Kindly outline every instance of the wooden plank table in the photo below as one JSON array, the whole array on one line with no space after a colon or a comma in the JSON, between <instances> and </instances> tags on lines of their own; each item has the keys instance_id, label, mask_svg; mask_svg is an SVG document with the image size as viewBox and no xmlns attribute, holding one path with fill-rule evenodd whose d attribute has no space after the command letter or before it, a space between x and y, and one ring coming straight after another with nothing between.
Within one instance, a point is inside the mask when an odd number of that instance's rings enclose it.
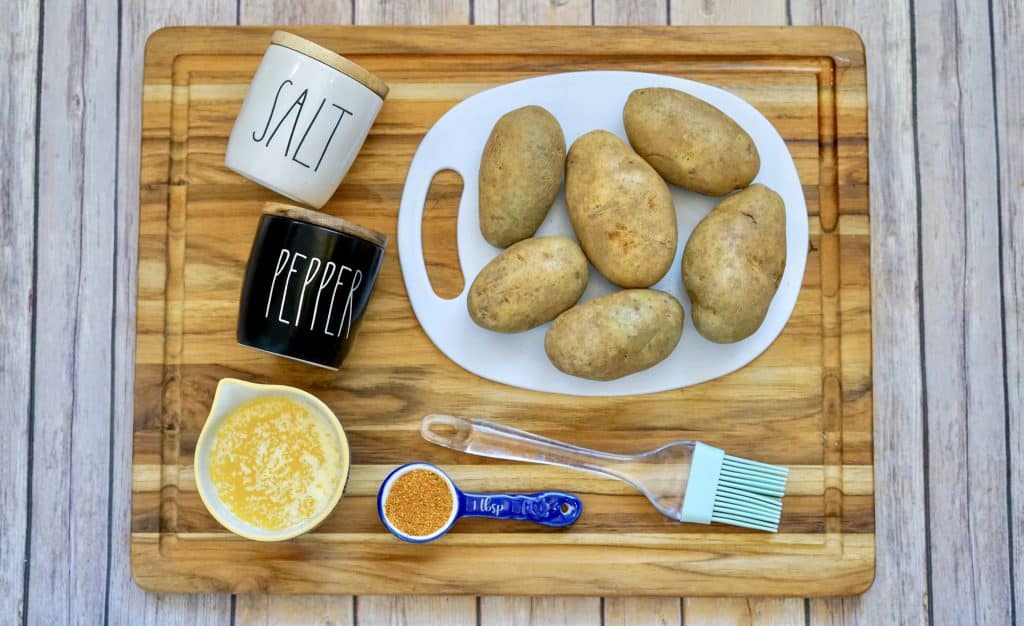
<instances>
[{"instance_id":1,"label":"wooden plank table","mask_svg":"<svg viewBox=\"0 0 1024 626\"><path fill-rule=\"evenodd\" d=\"M0 398L6 429L0 447L0 623L251 624L261 623L632 624L722 623L1021 624L1024 588L1018 581L1024 558L1024 373L1024 243L1024 146L1022 13L1018 3L770 0L729 0L504 2L491 0L261 2L99 2L61 6L14 0L1 5L0 72L5 86L0 99ZM831 24L849 26L863 34L868 57L871 149L877 568L876 584L862 597L840 600L569 598L183 596L146 594L133 584L128 565L131 411L142 51L147 33L168 24L355 23Z\"/></svg>"}]
</instances>

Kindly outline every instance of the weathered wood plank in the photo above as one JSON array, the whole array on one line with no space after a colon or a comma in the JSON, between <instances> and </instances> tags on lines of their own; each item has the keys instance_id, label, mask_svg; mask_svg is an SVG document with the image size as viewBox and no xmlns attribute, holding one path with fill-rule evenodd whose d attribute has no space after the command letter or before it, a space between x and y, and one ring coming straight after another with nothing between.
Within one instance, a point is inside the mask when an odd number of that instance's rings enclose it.
<instances>
[{"instance_id":1,"label":"weathered wood plank","mask_svg":"<svg viewBox=\"0 0 1024 626\"><path fill-rule=\"evenodd\" d=\"M992 53L994 72L999 174L999 195L1001 218L1000 247L1002 251L1002 279L1005 382L1007 406L1009 482L1007 493L1013 549L1010 564L1013 614L1017 623L1024 619L1024 193L1024 146L1020 140L1024 133L1024 107L1019 96L1024 92L1024 67L1019 60L1024 57L1024 41L1020 34L1024 27L1024 7L1018 2L992 2Z\"/></svg>"},{"instance_id":2,"label":"weathered wood plank","mask_svg":"<svg viewBox=\"0 0 1024 626\"><path fill-rule=\"evenodd\" d=\"M555 597L482 597L480 603L480 626L520 626L524 625L549 626L590 626L602 623L599 598L575 597L571 598Z\"/></svg>"},{"instance_id":3,"label":"weathered wood plank","mask_svg":"<svg viewBox=\"0 0 1024 626\"><path fill-rule=\"evenodd\" d=\"M769 0L752 2L747 0L670 0L671 18L673 24L700 25L783 25L787 24L786 2L782 0Z\"/></svg>"},{"instance_id":4,"label":"weathered wood plank","mask_svg":"<svg viewBox=\"0 0 1024 626\"><path fill-rule=\"evenodd\" d=\"M623 1L611 0L595 0L593 5L594 17L594 23L598 25L663 25L668 23L668 10L669 6L667 0L627 0Z\"/></svg>"},{"instance_id":5,"label":"weathered wood plank","mask_svg":"<svg viewBox=\"0 0 1024 626\"><path fill-rule=\"evenodd\" d=\"M533 24L568 25L591 24L593 18L591 1L586 0L477 0L474 5L475 13L475 24L497 24L510 25Z\"/></svg>"},{"instance_id":6,"label":"weathered wood plank","mask_svg":"<svg viewBox=\"0 0 1024 626\"><path fill-rule=\"evenodd\" d=\"M630 626L642 624L654 626L676 626L682 623L682 600L673 598L606 598L604 604L604 626Z\"/></svg>"},{"instance_id":7,"label":"weathered wood plank","mask_svg":"<svg viewBox=\"0 0 1024 626\"><path fill-rule=\"evenodd\" d=\"M325 626L340 626L354 623L354 598L350 596L285 596L253 593L237 595L235 607L235 622L238 626L290 624L300 626L319 624ZM242 0L239 4L239 24L351 24L353 19L352 3L329 0L319 0L314 2L298 3L287 0Z\"/></svg>"},{"instance_id":8,"label":"weathered wood plank","mask_svg":"<svg viewBox=\"0 0 1024 626\"><path fill-rule=\"evenodd\" d=\"M293 24L351 24L353 19L352 3L335 0L307 0L303 2L295 2L288 0L240 0L238 7L238 22L243 25L250 24L284 25Z\"/></svg>"},{"instance_id":9,"label":"weathered wood plank","mask_svg":"<svg viewBox=\"0 0 1024 626\"><path fill-rule=\"evenodd\" d=\"M687 599L683 606L684 623L706 626L793 626L805 624L804 604L803 600L751 598L724 598L722 599Z\"/></svg>"},{"instance_id":10,"label":"weathered wood plank","mask_svg":"<svg viewBox=\"0 0 1024 626\"><path fill-rule=\"evenodd\" d=\"M0 458L5 460L4 470L0 474L0 564L0 622L21 622L25 596L24 579L26 552L26 509L28 505L31 414L32 408L31 376L33 312L33 278L36 156L35 125L37 102L36 84L39 40L39 5L31 0L4 3L0 10L0 22L3 35L0 39L0 84L6 85L0 92L0 145L4 149L0 171L0 328L0 406L6 407L5 432L0 439Z\"/></svg>"},{"instance_id":11,"label":"weathered wood plank","mask_svg":"<svg viewBox=\"0 0 1024 626\"><path fill-rule=\"evenodd\" d=\"M117 109L120 125L117 153L117 202L114 214L116 233L115 315L113 413L113 461L111 495L113 502L110 534L112 542L108 608L111 623L143 626L170 623L221 625L230 621L230 597L225 595L157 595L143 592L132 579L129 555L129 536L131 524L131 473L137 271L142 80L144 49L148 36L161 27L178 24L235 24L238 18L235 1L227 0L189 0L185 2L159 0L145 3L125 2L121 5L119 83Z\"/></svg>"},{"instance_id":12,"label":"weathered wood plank","mask_svg":"<svg viewBox=\"0 0 1024 626\"><path fill-rule=\"evenodd\" d=\"M998 233L1000 229L988 4L958 0L942 6L919 2L915 6L919 164L925 382L928 430L925 434L931 566L930 612L934 623L1010 624L1009 537L1006 494L1005 401L1003 385L1002 303L1000 299Z\"/></svg>"},{"instance_id":13,"label":"weathered wood plank","mask_svg":"<svg viewBox=\"0 0 1024 626\"><path fill-rule=\"evenodd\" d=\"M805 620L803 600L797 599L729 598L686 598L683 603L683 623L694 625L719 625L732 624L748 626L789 625L803 624Z\"/></svg>"},{"instance_id":14,"label":"weathered wood plank","mask_svg":"<svg viewBox=\"0 0 1024 626\"><path fill-rule=\"evenodd\" d=\"M835 15L830 16L831 21L823 20L822 13L823 9L822 4L822 0L790 0L787 4L787 23L790 25L826 25L847 26L846 24L835 21Z\"/></svg>"},{"instance_id":15,"label":"weathered wood plank","mask_svg":"<svg viewBox=\"0 0 1024 626\"><path fill-rule=\"evenodd\" d=\"M368 626L416 626L427 623L438 626L471 626L478 623L475 599L470 597L450 596L359 596L357 600L356 614L358 624Z\"/></svg>"},{"instance_id":16,"label":"weathered wood plank","mask_svg":"<svg viewBox=\"0 0 1024 626\"><path fill-rule=\"evenodd\" d=\"M886 3L833 1L792 1L790 8L794 25L816 23L846 26L857 30L865 41L869 89L869 136L888 138L870 143L870 167L875 177L884 172L885 184L871 185L871 239L873 343L875 424L875 459L877 563L874 586L858 598L810 601L810 617L813 624L921 624L927 621L927 570L924 505L922 384L921 370L920 282L908 279L919 265L918 229L911 207L916 207L918 192L915 180L915 142L912 105L911 30L908 2L897 0Z\"/></svg>"},{"instance_id":17,"label":"weathered wood plank","mask_svg":"<svg viewBox=\"0 0 1024 626\"><path fill-rule=\"evenodd\" d=\"M350 596L300 596L257 594L238 594L234 623L238 626L339 626L352 624L354 620L354 599Z\"/></svg>"},{"instance_id":18,"label":"weathered wood plank","mask_svg":"<svg viewBox=\"0 0 1024 626\"><path fill-rule=\"evenodd\" d=\"M468 0L433 0L417 2L416 0L396 0L392 1L376 0L354 0L354 22L358 24L464 24L470 22L470 4Z\"/></svg>"},{"instance_id":19,"label":"weathered wood plank","mask_svg":"<svg viewBox=\"0 0 1024 626\"><path fill-rule=\"evenodd\" d=\"M117 45L117 7L110 3L73 3L60 10L44 11L42 50L39 141L38 234L47 253L38 255L38 269L34 388L34 416L31 522L32 531L27 612L28 623L102 623L105 613L106 568L109 552L108 520L112 353L113 233L110 208L115 202L115 181L107 173L116 156L117 118L109 114L116 106L117 64L108 51Z\"/></svg>"}]
</instances>

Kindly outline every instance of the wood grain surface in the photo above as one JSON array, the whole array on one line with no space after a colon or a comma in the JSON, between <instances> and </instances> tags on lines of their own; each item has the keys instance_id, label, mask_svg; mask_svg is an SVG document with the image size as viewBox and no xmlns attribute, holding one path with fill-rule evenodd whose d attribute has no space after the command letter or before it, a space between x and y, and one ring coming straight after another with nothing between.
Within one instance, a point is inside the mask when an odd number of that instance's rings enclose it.
<instances>
[{"instance_id":1,"label":"wood grain surface","mask_svg":"<svg viewBox=\"0 0 1024 626\"><path fill-rule=\"evenodd\" d=\"M109 488L97 476L109 475L110 394L80 404L80 399L112 385L112 323L113 275L110 262L114 233L104 209L115 201L114 182L102 174L116 158L116 117L107 113L116 107L116 67L104 61L105 52L116 40L116 6L104 4L89 7L86 20L64 11L45 12L43 28L52 35L43 41L40 102L53 103L40 118L39 154L49 165L39 171L40 181L37 230L45 235L46 245L63 253L39 256L36 271L52 279L36 284L36 326L47 330L36 335L36 350L51 357L37 363L34 373L35 389L61 389L63 393L35 393L33 457L43 462L34 465L32 480L32 529L29 580L48 581L46 585L30 585L27 601L39 623L96 622L105 619L105 581L87 567L67 568L68 563L106 563L110 535L90 533L109 519ZM57 543L50 538L65 532L69 541ZM82 324L83 319L104 322Z\"/></svg>"},{"instance_id":2,"label":"wood grain surface","mask_svg":"<svg viewBox=\"0 0 1024 626\"><path fill-rule=\"evenodd\" d=\"M234 341L237 295L260 206L274 196L223 167L224 145L247 84L267 44L268 29L167 29L149 38L145 63L141 175L132 542L133 572L141 586L156 591L208 591L456 593L656 595L833 595L859 593L871 582L874 564L871 453L870 289L866 118L862 48L856 34L839 29L597 30L522 29L482 28L363 29L319 27L296 30L384 76L393 89L356 163L325 211L393 236L406 165L423 135L450 106L475 91L520 78L573 69L623 67L698 78L738 93L767 115L790 144L808 198L811 229L809 264L798 305L786 330L767 352L742 371L694 388L631 398L576 398L522 391L478 379L447 360L426 338L411 312L393 252L388 251L353 354L336 377L243 348ZM276 546L250 545L222 530L199 502L191 476L192 452L218 379L227 376L302 386L322 398L342 417L353 450L352 482L342 503L313 534ZM793 466L798 475L786 501L778 536L718 526L685 527L666 521L638 494L560 470L494 463L427 446L418 437L419 418L431 411L488 417L592 447L624 452L648 449L675 438L702 439L742 456ZM384 472L413 457L444 464L458 483L475 490L562 488L582 494L588 514L569 531L550 534L523 525L465 520L444 541L424 547L399 543L385 533L376 518L374 495ZM647 54L651 40L665 48L657 59ZM602 55L592 56L590 38L602 40ZM737 40L754 52L733 58ZM410 575L392 575L397 561ZM452 245L441 263L454 264Z\"/></svg>"},{"instance_id":3,"label":"wood grain surface","mask_svg":"<svg viewBox=\"0 0 1024 626\"><path fill-rule=\"evenodd\" d=\"M1024 39L1019 35L1024 26L1024 10L1019 3L995 3L989 16L996 130L997 196L999 219L998 239L994 251L991 240L985 242L984 254L991 255L998 251L1001 283L1003 350L1003 387L1006 403L1003 416L997 408L988 420L1004 419L1007 474L1006 497L1008 510L1007 529L1011 547L1009 556L1010 616L1016 624L1024 620L1024 506L1024 447L1024 150L1017 138L1024 136L1024 106L1017 94L1024 93ZM990 596L979 603L981 610L989 610ZM991 391L991 380L981 393Z\"/></svg>"},{"instance_id":4,"label":"wood grain surface","mask_svg":"<svg viewBox=\"0 0 1024 626\"><path fill-rule=\"evenodd\" d=\"M7 410L0 459L14 459L0 476L0 624L44 624L47 616L69 615L67 585L84 577L71 571L82 569L106 580L102 599L74 605L102 605L104 624L227 624L231 622L352 624L491 623L512 606L520 623L625 623L864 624L963 623L962 605L978 616L1008 616L1008 623L1023 623L1017 609L1024 597L1018 578L1024 554L1022 395L1024 262L1022 202L1024 113L1019 96L1023 88L1021 3L997 1L972 7L951 2L792 0L785 2L602 0L587 3L428 0L331 2L118 1L116 20L98 18L105 8L85 1L66 4L21 0L4 4L0 50L7 87L0 95L4 152L0 158L0 303L0 398ZM345 605L340 597L307 600L253 595L228 595L149 594L133 585L128 565L139 145L143 45L149 32L169 24L316 23L386 22L483 23L487 10L507 23L558 20L570 4L577 23L697 23L834 24L857 29L865 41L870 90L872 246L877 568L875 583L863 596L804 602L804 613L789 611L790 600L700 600L714 610L684 613L673 599L612 598L596 601L515 598L509 601L371 596ZM79 264L83 249L67 255L37 230L40 190L64 182L44 173L68 167L85 171L86 150L40 153L44 113L67 115L75 99L40 101L45 57L56 53L68 66L84 62L85 55L59 51L69 41L83 50L84 41L43 27L56 11L67 11L93 37L116 81L109 85L110 70L81 72L79 107L96 107L111 90L117 93L113 125L118 149L113 163L87 169L93 186L114 185L116 198L92 195L66 209L103 216L116 236L90 240L103 263L85 263L80 272L33 270L48 255L61 255L68 265ZM29 454L37 439L35 395L66 391L36 385L35 371L96 367L89 355L70 350L50 354L37 348L37 337L57 331L50 317L38 320L37 285L60 282L69 294L83 283L97 284L97 273L113 277L112 312L85 306L72 314L79 328L111 327L113 383L75 395L71 420L108 433L109 473L64 461L47 470L53 459ZM957 177L949 160L933 159L933 167L921 170L919 146L935 135L951 136L935 119L996 149L998 231L974 228L966 236L963 217L934 247L953 260L996 258L1001 292L995 313L991 299L966 302L945 333L925 333L925 320L947 315L943 298L921 304L926 281L946 281L928 266L944 255L921 257L922 213L953 219L965 209L950 196L933 194L927 206L918 203L922 188ZM964 387L971 395L1004 393L1005 405L988 414L959 412L941 427L964 428L974 444L925 455L942 415L923 409L936 388L923 386L926 370L947 365L924 359L925 350L962 333L973 314L1001 327L1002 375ZM109 535L106 563L65 562L54 579L28 576L40 539L61 546L50 553L75 554L67 531L37 524L46 513L28 505L50 482L32 479L38 470L62 484L60 474L91 472L108 486L110 517L79 522L78 531L98 538ZM972 516L937 519L926 502L939 497L970 504L978 491L976 473L991 470L975 461L973 480L957 482L955 472L927 470L936 463L965 466L978 453L1006 458L1005 516L966 505ZM973 578L942 582L954 593L937 601L932 586L948 573L931 563L931 555L972 540L958 558L963 569L990 576L989 551L972 551L1000 536L1009 537L1009 594L972 584ZM971 116L928 113L949 106L957 90L922 93L921 78L936 67L957 68L962 81L975 73L992 79L969 84L994 102L993 128ZM47 123L51 145L72 144L76 125ZM96 491L65 494L72 512L86 506ZM917 43L935 19L945 20L940 40ZM971 10L979 11L989 30L962 27ZM63 437L51 452L63 458L72 454L73 438ZM978 144L969 139L961 149L971 161ZM953 375L964 378L977 361L971 358ZM68 74L50 71L45 81L66 81ZM78 365L53 364L69 355ZM113 406L108 418L93 406ZM1003 438L989 424L1004 423Z\"/></svg>"},{"instance_id":5,"label":"wood grain surface","mask_svg":"<svg viewBox=\"0 0 1024 626\"><path fill-rule=\"evenodd\" d=\"M28 513L31 490L33 425L32 362L34 327L33 287L35 283L35 233L37 150L34 128L39 102L37 83L39 52L39 13L27 2L9 2L0 7L0 21L25 37L0 37L0 77L7 88L0 90L0 145L4 146L0 176L0 334L0 403L7 411L2 422L6 432L0 439L0 457L6 466L0 473L0 619L11 624L24 618L24 599L27 593Z\"/></svg>"},{"instance_id":6,"label":"wood grain surface","mask_svg":"<svg viewBox=\"0 0 1024 626\"><path fill-rule=\"evenodd\" d=\"M917 74L918 100L946 102L946 106L923 109L917 119L932 131L919 139L919 176L934 183L921 187L920 206L925 383L928 394L924 409L930 417L925 458L929 484L944 486L926 499L930 517L960 527L977 528L976 534L959 536L928 548L932 567L945 574L932 579L932 612L950 623L1009 624L1011 616L1006 450L987 446L988 441L1005 439L1005 389L990 387L991 381L1001 379L1004 369L1000 280L981 277L998 277L1001 263L997 247L1000 218L997 157L994 141L994 100L986 87L992 84L991 68L982 61L990 59L988 13L982 4L957 1L952 7L926 6L918 14L915 51L918 59L936 70ZM961 46L954 54L942 54L948 40L961 41ZM961 583L978 590L966 598L956 592ZM949 211L939 214L924 207L946 205ZM945 462L952 450L961 463ZM964 560L964 553L974 554L977 561Z\"/></svg>"}]
</instances>

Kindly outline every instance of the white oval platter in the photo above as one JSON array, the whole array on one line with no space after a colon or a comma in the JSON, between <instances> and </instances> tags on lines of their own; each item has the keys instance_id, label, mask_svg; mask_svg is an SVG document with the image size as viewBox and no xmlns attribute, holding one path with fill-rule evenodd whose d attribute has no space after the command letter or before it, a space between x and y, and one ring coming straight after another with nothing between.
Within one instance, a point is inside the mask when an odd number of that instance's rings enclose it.
<instances>
[{"instance_id":1,"label":"white oval platter","mask_svg":"<svg viewBox=\"0 0 1024 626\"><path fill-rule=\"evenodd\" d=\"M398 249L403 278L414 313L427 335L444 354L466 370L493 381L532 390L582 396L613 396L652 393L698 384L735 371L759 356L781 333L795 306L807 261L809 228L805 200L794 162L781 136L766 118L751 105L727 91L698 82L657 74L615 71L590 71L549 75L506 84L475 94L453 107L427 132L412 160L403 191L398 218ZM692 325L689 300L681 283L681 254L691 232L721 199L703 196L671 185L679 231L677 255L669 272L653 288L673 294L687 310L682 339L670 356L652 368L612 381L591 381L564 374L550 363L542 346L549 324L518 334L500 334L475 326L465 307L469 286L482 267L502 251L488 244L480 234L477 203L479 162L489 133L500 116L516 108L532 104L546 107L561 123L567 146L589 130L605 129L626 140L622 119L622 108L630 92L642 87L668 87L681 90L714 105L740 124L753 139L761 156L761 169L756 179L782 195L787 211L787 265L762 327L747 339L731 344L716 344L703 338ZM466 286L456 298L444 299L435 294L428 277L422 247L422 219L425 200L435 173L447 169L458 172L464 182L457 220L457 247ZM566 212L563 188L536 236L563 235L575 238ZM591 266L590 280L581 302L617 290Z\"/></svg>"}]
</instances>

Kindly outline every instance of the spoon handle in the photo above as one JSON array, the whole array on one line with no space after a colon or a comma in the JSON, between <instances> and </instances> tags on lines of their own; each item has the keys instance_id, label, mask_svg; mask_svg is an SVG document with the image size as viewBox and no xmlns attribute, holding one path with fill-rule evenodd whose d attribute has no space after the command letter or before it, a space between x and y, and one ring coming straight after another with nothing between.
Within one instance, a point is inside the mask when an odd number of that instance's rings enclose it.
<instances>
[{"instance_id":1,"label":"spoon handle","mask_svg":"<svg viewBox=\"0 0 1024 626\"><path fill-rule=\"evenodd\" d=\"M486 457L567 467L592 472L633 483L632 477L616 465L630 462L631 457L605 453L575 446L562 442L479 419L434 414L424 417L421 426L421 435L427 441L450 449Z\"/></svg>"},{"instance_id":2,"label":"spoon handle","mask_svg":"<svg viewBox=\"0 0 1024 626\"><path fill-rule=\"evenodd\" d=\"M482 517L536 522L546 526L561 527L573 524L582 513L582 502L575 496L561 492L553 491L533 494L488 494L462 493L460 500L460 515L468 517Z\"/></svg>"}]
</instances>

